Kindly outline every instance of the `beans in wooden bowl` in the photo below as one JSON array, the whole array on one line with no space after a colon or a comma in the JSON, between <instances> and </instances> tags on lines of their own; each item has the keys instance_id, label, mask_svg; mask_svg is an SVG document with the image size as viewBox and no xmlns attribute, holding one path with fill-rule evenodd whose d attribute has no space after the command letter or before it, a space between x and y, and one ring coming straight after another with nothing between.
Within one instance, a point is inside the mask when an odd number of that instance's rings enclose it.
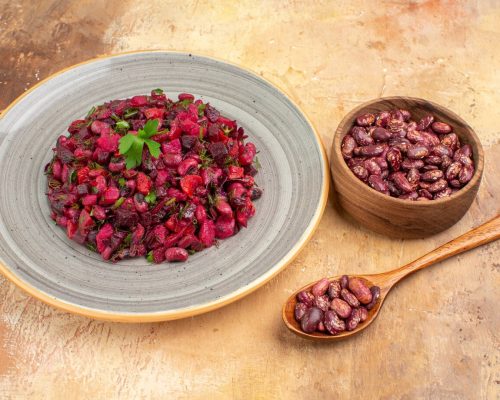
<instances>
[{"instance_id":1,"label":"beans in wooden bowl","mask_svg":"<svg viewBox=\"0 0 500 400\"><path fill-rule=\"evenodd\" d=\"M411 111L403 109L393 109L376 113L365 113L358 115L352 128L343 138L341 144L341 153L349 168L356 177L378 192L401 199L423 201L434 200L450 196L466 185L472 179L475 169L472 147L468 144L461 145L459 138L450 124L439 121L431 114L427 114L417 121L412 119Z\"/></svg>"}]
</instances>

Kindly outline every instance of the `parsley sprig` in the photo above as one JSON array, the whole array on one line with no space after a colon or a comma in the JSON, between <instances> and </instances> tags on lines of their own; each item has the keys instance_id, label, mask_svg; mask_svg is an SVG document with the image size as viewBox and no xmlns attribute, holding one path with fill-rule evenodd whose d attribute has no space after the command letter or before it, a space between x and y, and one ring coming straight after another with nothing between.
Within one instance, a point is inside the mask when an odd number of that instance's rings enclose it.
<instances>
[{"instance_id":1,"label":"parsley sprig","mask_svg":"<svg viewBox=\"0 0 500 400\"><path fill-rule=\"evenodd\" d=\"M138 130L137 135L129 133L122 137L119 141L119 150L120 154L125 156L127 170L139 166L142 162L142 156L144 144L146 144L151 154L154 158L158 158L160 154L160 144L150 139L153 135L157 134L158 120L148 120L142 129Z\"/></svg>"}]
</instances>

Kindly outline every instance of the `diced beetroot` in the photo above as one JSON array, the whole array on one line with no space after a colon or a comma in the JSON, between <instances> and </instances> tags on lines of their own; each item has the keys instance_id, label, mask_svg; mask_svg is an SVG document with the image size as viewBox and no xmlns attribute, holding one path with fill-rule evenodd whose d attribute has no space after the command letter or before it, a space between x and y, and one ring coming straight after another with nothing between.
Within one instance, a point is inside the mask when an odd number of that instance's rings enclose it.
<instances>
[{"instance_id":1,"label":"diced beetroot","mask_svg":"<svg viewBox=\"0 0 500 400\"><path fill-rule=\"evenodd\" d=\"M58 225L65 228L67 225L68 219L64 216L57 215L55 218L57 225Z\"/></svg>"},{"instance_id":2,"label":"diced beetroot","mask_svg":"<svg viewBox=\"0 0 500 400\"><path fill-rule=\"evenodd\" d=\"M145 174L143 172L139 172L136 179L136 190L144 195L146 195L150 192L152 184L151 179Z\"/></svg>"},{"instance_id":3,"label":"diced beetroot","mask_svg":"<svg viewBox=\"0 0 500 400\"><path fill-rule=\"evenodd\" d=\"M98 119L103 120L109 118L110 118L113 113L111 109L107 108L103 108L103 109L99 111L96 117Z\"/></svg>"},{"instance_id":4,"label":"diced beetroot","mask_svg":"<svg viewBox=\"0 0 500 400\"><path fill-rule=\"evenodd\" d=\"M169 136L169 140L173 141L178 138L179 138L182 132L178 119L176 118L171 122L170 127Z\"/></svg>"},{"instance_id":5,"label":"diced beetroot","mask_svg":"<svg viewBox=\"0 0 500 400\"><path fill-rule=\"evenodd\" d=\"M150 119L163 118L164 109L158 108L150 108L143 111L145 116L148 120Z\"/></svg>"},{"instance_id":6,"label":"diced beetroot","mask_svg":"<svg viewBox=\"0 0 500 400\"><path fill-rule=\"evenodd\" d=\"M68 208L67 207L64 211L64 216L69 220L75 223L77 222L79 217L80 211L79 209L76 209L72 207Z\"/></svg>"},{"instance_id":7,"label":"diced beetroot","mask_svg":"<svg viewBox=\"0 0 500 400\"><path fill-rule=\"evenodd\" d=\"M147 96L139 95L140 96L135 96L131 98L130 103L131 106L134 107L141 107L147 105L148 101Z\"/></svg>"},{"instance_id":8,"label":"diced beetroot","mask_svg":"<svg viewBox=\"0 0 500 400\"><path fill-rule=\"evenodd\" d=\"M203 182L202 178L200 176L196 175L185 175L180 181L180 185L181 189L190 197L193 196L194 192L198 186L202 184Z\"/></svg>"},{"instance_id":9,"label":"diced beetroot","mask_svg":"<svg viewBox=\"0 0 500 400\"><path fill-rule=\"evenodd\" d=\"M192 234L187 234L180 239L177 245L177 246L185 249L186 248L190 247L193 243L197 242L199 240Z\"/></svg>"},{"instance_id":10,"label":"diced beetroot","mask_svg":"<svg viewBox=\"0 0 500 400\"><path fill-rule=\"evenodd\" d=\"M242 178L244 173L244 169L241 167L233 166L229 166L228 169L228 179L231 180Z\"/></svg>"},{"instance_id":11,"label":"diced beetroot","mask_svg":"<svg viewBox=\"0 0 500 400\"><path fill-rule=\"evenodd\" d=\"M204 222L207 218L206 210L204 206L200 205L199 204L196 208L195 213L195 217L198 222L200 224Z\"/></svg>"},{"instance_id":12,"label":"diced beetroot","mask_svg":"<svg viewBox=\"0 0 500 400\"><path fill-rule=\"evenodd\" d=\"M120 190L114 187L108 187L104 192L102 198L101 196L100 204L103 205L112 205L118 200L120 196Z\"/></svg>"},{"instance_id":13,"label":"diced beetroot","mask_svg":"<svg viewBox=\"0 0 500 400\"><path fill-rule=\"evenodd\" d=\"M68 128L68 132L71 134L74 134L79 132L80 128L87 123L85 120L76 120L72 122Z\"/></svg>"},{"instance_id":14,"label":"diced beetroot","mask_svg":"<svg viewBox=\"0 0 500 400\"><path fill-rule=\"evenodd\" d=\"M178 222L177 214L175 214L171 216L165 223L166 228L170 230L172 232L177 232L177 228Z\"/></svg>"},{"instance_id":15,"label":"diced beetroot","mask_svg":"<svg viewBox=\"0 0 500 400\"><path fill-rule=\"evenodd\" d=\"M91 125L91 131L96 134L109 134L111 129L109 124L105 122L96 120Z\"/></svg>"},{"instance_id":16,"label":"diced beetroot","mask_svg":"<svg viewBox=\"0 0 500 400\"><path fill-rule=\"evenodd\" d=\"M241 183L237 182L234 182L229 185L227 190L229 199L231 204L234 206L240 206L244 204L247 196L247 190Z\"/></svg>"},{"instance_id":17,"label":"diced beetroot","mask_svg":"<svg viewBox=\"0 0 500 400\"><path fill-rule=\"evenodd\" d=\"M162 147L162 152L165 154L181 154L182 150L181 142L178 138L167 143L163 143L161 147Z\"/></svg>"},{"instance_id":18,"label":"diced beetroot","mask_svg":"<svg viewBox=\"0 0 500 400\"><path fill-rule=\"evenodd\" d=\"M118 150L119 141L120 139L120 135L116 134L101 134L101 135L97 140L96 142L98 147L107 152L114 152Z\"/></svg>"},{"instance_id":19,"label":"diced beetroot","mask_svg":"<svg viewBox=\"0 0 500 400\"><path fill-rule=\"evenodd\" d=\"M197 168L198 164L198 163L195 159L191 158L185 158L179 165L177 169L178 173L182 176L186 175L189 171L191 169Z\"/></svg>"},{"instance_id":20,"label":"diced beetroot","mask_svg":"<svg viewBox=\"0 0 500 400\"><path fill-rule=\"evenodd\" d=\"M78 227L79 232L82 236L86 237L91 228L95 225L94 221L90 215L86 210L82 210L81 214L80 212Z\"/></svg>"},{"instance_id":21,"label":"diced beetroot","mask_svg":"<svg viewBox=\"0 0 500 400\"><path fill-rule=\"evenodd\" d=\"M166 153L168 154L164 154L163 159L164 162L167 167L176 167L181 163L182 159L182 155L180 154L176 154Z\"/></svg>"},{"instance_id":22,"label":"diced beetroot","mask_svg":"<svg viewBox=\"0 0 500 400\"><path fill-rule=\"evenodd\" d=\"M77 231L78 227L77 223L73 222L74 221L67 220L66 229L67 227L67 235L69 239L73 239Z\"/></svg>"},{"instance_id":23,"label":"diced beetroot","mask_svg":"<svg viewBox=\"0 0 500 400\"><path fill-rule=\"evenodd\" d=\"M140 224L137 224L132 234L131 241L132 244L139 244L142 240L144 236L145 232L145 231L144 227Z\"/></svg>"},{"instance_id":24,"label":"diced beetroot","mask_svg":"<svg viewBox=\"0 0 500 400\"><path fill-rule=\"evenodd\" d=\"M94 189L92 190L97 194L101 194L105 191L106 187L106 180L102 175L98 175L92 183L91 181L91 185Z\"/></svg>"},{"instance_id":25,"label":"diced beetroot","mask_svg":"<svg viewBox=\"0 0 500 400\"><path fill-rule=\"evenodd\" d=\"M134 196L134 204L137 212L141 213L145 213L149 208L149 206L147 202L145 201L144 196L144 195L140 193L136 193Z\"/></svg>"},{"instance_id":26,"label":"diced beetroot","mask_svg":"<svg viewBox=\"0 0 500 400\"><path fill-rule=\"evenodd\" d=\"M183 262L187 260L188 258L188 253L185 249L178 247L170 247L172 248L168 248L165 252L165 257L168 262Z\"/></svg>"},{"instance_id":27,"label":"diced beetroot","mask_svg":"<svg viewBox=\"0 0 500 400\"><path fill-rule=\"evenodd\" d=\"M233 214L232 208L231 207L224 198L218 196L215 203L215 207L219 215L228 217L232 218Z\"/></svg>"},{"instance_id":28,"label":"diced beetroot","mask_svg":"<svg viewBox=\"0 0 500 400\"><path fill-rule=\"evenodd\" d=\"M134 178L137 174L138 172L136 170L130 169L132 170L127 170L123 171L123 175L125 179L129 179Z\"/></svg>"},{"instance_id":29,"label":"diced beetroot","mask_svg":"<svg viewBox=\"0 0 500 400\"><path fill-rule=\"evenodd\" d=\"M158 264L163 262L164 260L165 262L165 249L163 246L152 250L152 259L154 263Z\"/></svg>"},{"instance_id":30,"label":"diced beetroot","mask_svg":"<svg viewBox=\"0 0 500 400\"><path fill-rule=\"evenodd\" d=\"M120 160L115 162L110 162L108 165L109 170L112 172L119 172L125 169L125 162L124 160Z\"/></svg>"},{"instance_id":31,"label":"diced beetroot","mask_svg":"<svg viewBox=\"0 0 500 400\"><path fill-rule=\"evenodd\" d=\"M77 182L80 184L88 182L88 176L90 169L87 167L83 167L77 171Z\"/></svg>"},{"instance_id":32,"label":"diced beetroot","mask_svg":"<svg viewBox=\"0 0 500 400\"><path fill-rule=\"evenodd\" d=\"M154 249L163 246L164 242L165 242L167 233L167 229L162 225L156 225L147 235L145 239L145 242L148 248Z\"/></svg>"},{"instance_id":33,"label":"diced beetroot","mask_svg":"<svg viewBox=\"0 0 500 400\"><path fill-rule=\"evenodd\" d=\"M113 227L110 223L107 223L102 226L97 234L96 239L97 249L99 253L102 253L106 247L108 247L110 243L110 240L114 232Z\"/></svg>"},{"instance_id":34,"label":"diced beetroot","mask_svg":"<svg viewBox=\"0 0 500 400\"><path fill-rule=\"evenodd\" d=\"M179 190L175 188L172 187L168 189L167 194L168 197L173 198L178 202L182 202L187 200L187 195Z\"/></svg>"},{"instance_id":35,"label":"diced beetroot","mask_svg":"<svg viewBox=\"0 0 500 400\"><path fill-rule=\"evenodd\" d=\"M106 210L102 207L98 205L94 205L92 208L92 216L98 220L100 220L101 221L106 219Z\"/></svg>"},{"instance_id":36,"label":"diced beetroot","mask_svg":"<svg viewBox=\"0 0 500 400\"><path fill-rule=\"evenodd\" d=\"M157 176L155 180L155 187L157 187L157 188L164 185L169 181L171 177L169 172L167 171L169 170L159 170Z\"/></svg>"},{"instance_id":37,"label":"diced beetroot","mask_svg":"<svg viewBox=\"0 0 500 400\"><path fill-rule=\"evenodd\" d=\"M200 227L198 236L202 244L206 247L210 247L214 244L215 240L215 226L213 221L211 220L205 220L201 225Z\"/></svg>"},{"instance_id":38,"label":"diced beetroot","mask_svg":"<svg viewBox=\"0 0 500 400\"><path fill-rule=\"evenodd\" d=\"M200 176L202 177L203 183L204 185L208 185L211 183L217 183L219 179L222 175L223 173L222 169L215 167L211 167L204 169L200 169Z\"/></svg>"},{"instance_id":39,"label":"diced beetroot","mask_svg":"<svg viewBox=\"0 0 500 400\"><path fill-rule=\"evenodd\" d=\"M253 163L253 160L256 154L256 149L254 144L252 143L248 143L242 148L240 148L239 163L244 166L249 165Z\"/></svg>"},{"instance_id":40,"label":"diced beetroot","mask_svg":"<svg viewBox=\"0 0 500 400\"><path fill-rule=\"evenodd\" d=\"M235 222L234 218L220 215L217 219L215 225L215 236L219 239L224 239L229 237L233 235L234 234Z\"/></svg>"},{"instance_id":41,"label":"diced beetroot","mask_svg":"<svg viewBox=\"0 0 500 400\"><path fill-rule=\"evenodd\" d=\"M92 206L96 204L97 204L97 195L93 194L88 194L82 198L82 205L85 206Z\"/></svg>"},{"instance_id":42,"label":"diced beetroot","mask_svg":"<svg viewBox=\"0 0 500 400\"><path fill-rule=\"evenodd\" d=\"M192 94L184 93L180 93L178 96L179 101L190 100L190 101L194 101L194 96Z\"/></svg>"},{"instance_id":43,"label":"diced beetroot","mask_svg":"<svg viewBox=\"0 0 500 400\"><path fill-rule=\"evenodd\" d=\"M57 160L53 162L52 167L52 173L54 178L58 180L61 180L62 172L62 167L61 163Z\"/></svg>"},{"instance_id":44,"label":"diced beetroot","mask_svg":"<svg viewBox=\"0 0 500 400\"><path fill-rule=\"evenodd\" d=\"M61 176L61 180L63 183L68 182L69 176L69 168L67 164L64 164L62 168Z\"/></svg>"}]
</instances>

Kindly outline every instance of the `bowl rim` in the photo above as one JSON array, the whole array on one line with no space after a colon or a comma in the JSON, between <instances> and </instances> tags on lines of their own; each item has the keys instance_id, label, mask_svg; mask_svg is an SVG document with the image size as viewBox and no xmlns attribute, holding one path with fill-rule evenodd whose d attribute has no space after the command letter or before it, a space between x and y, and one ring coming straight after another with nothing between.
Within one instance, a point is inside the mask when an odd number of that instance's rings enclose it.
<instances>
[{"instance_id":1,"label":"bowl rim","mask_svg":"<svg viewBox=\"0 0 500 400\"><path fill-rule=\"evenodd\" d=\"M216 300L192 306L166 311L136 313L132 312L119 312L87 307L63 300L48 294L26 282L0 261L0 273L17 286L28 294L47 304L62 310L94 319L118 322L137 323L155 322L185 318L209 312L234 302L250 294L268 282L292 262L309 241L319 225L327 204L330 184L330 170L327 155L323 141L312 121L298 104L281 87L249 68L230 61L197 52L159 49L143 49L138 50L100 55L66 67L51 74L17 97L4 109L0 113L0 122L7 113L26 96L53 78L80 66L103 60L131 55L162 53L183 55L202 58L230 65L240 69L260 79L277 91L299 111L309 126L314 135L319 148L323 173L323 180L320 198L312 219L297 242L283 258L262 275L248 284Z\"/></svg>"},{"instance_id":2,"label":"bowl rim","mask_svg":"<svg viewBox=\"0 0 500 400\"><path fill-rule=\"evenodd\" d=\"M339 164L342 173L346 174L351 184L363 190L376 196L381 200L386 200L389 204L398 205L414 206L417 208L429 208L436 204L442 204L453 202L462 197L467 193L475 188L480 182L484 168L484 153L483 148L478 136L469 124L457 114L448 108L429 100L415 97L403 96L389 96L385 97L381 97L367 101L357 106L344 116L338 125L333 138L330 163L332 178L336 193L338 191L335 185L335 181L334 164ZM413 201L405 199L401 199L382 194L364 183L356 177L349 168L341 153L341 141L347 132L347 121L355 115L360 113L365 108L383 101L393 101L395 100L407 100L426 103L431 106L442 110L452 119L457 120L465 126L477 146L478 152L478 160L475 159L475 169L473 177L466 185L453 195L435 200L427 201Z\"/></svg>"}]
</instances>

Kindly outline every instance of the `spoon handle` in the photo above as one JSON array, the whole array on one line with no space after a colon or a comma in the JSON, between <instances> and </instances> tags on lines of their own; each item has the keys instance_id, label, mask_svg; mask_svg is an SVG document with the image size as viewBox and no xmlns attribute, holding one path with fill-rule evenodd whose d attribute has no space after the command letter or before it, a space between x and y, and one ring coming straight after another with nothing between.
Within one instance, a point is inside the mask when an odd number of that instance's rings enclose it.
<instances>
[{"instance_id":1,"label":"spoon handle","mask_svg":"<svg viewBox=\"0 0 500 400\"><path fill-rule=\"evenodd\" d=\"M496 240L500 238L500 214L493 218L493 219L448 242L410 263L388 273L391 276L389 284L391 286L406 276L418 270L422 269L453 256L467 251L482 245Z\"/></svg>"}]
</instances>

